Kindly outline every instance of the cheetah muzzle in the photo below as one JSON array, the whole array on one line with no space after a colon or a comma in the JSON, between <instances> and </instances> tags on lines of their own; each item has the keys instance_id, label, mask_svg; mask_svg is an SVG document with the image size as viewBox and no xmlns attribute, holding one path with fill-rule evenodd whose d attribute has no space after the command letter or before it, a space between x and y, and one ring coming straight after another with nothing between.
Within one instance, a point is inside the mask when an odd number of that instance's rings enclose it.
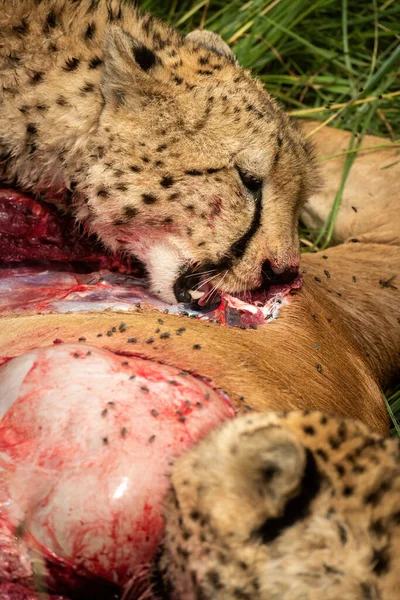
<instances>
[{"instance_id":1,"label":"cheetah muzzle","mask_svg":"<svg viewBox=\"0 0 400 600\"><path fill-rule=\"evenodd\" d=\"M204 296L210 302L218 291L235 294L269 285L272 278L292 277L299 264L298 213L317 182L310 146L259 81L239 66L228 45L215 33L196 30L185 37L148 15L141 16L131 5L115 0L83 0L74 3L57 0L1 0L0 5L0 104L0 181L38 194L74 215L87 231L96 233L107 248L140 259L146 267L151 290L167 302L198 300Z\"/></svg>"}]
</instances>

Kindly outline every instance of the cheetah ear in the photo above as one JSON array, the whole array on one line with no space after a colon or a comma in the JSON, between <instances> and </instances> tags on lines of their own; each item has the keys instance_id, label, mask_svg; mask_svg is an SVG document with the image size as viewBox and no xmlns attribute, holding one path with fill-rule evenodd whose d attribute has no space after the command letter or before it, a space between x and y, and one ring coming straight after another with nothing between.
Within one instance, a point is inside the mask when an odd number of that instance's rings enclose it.
<instances>
[{"instance_id":1,"label":"cheetah ear","mask_svg":"<svg viewBox=\"0 0 400 600\"><path fill-rule=\"evenodd\" d=\"M239 437L238 444L239 448L234 457L236 470L241 473L241 477L236 480L246 488L249 497L260 498L265 497L268 507L272 514L279 511L286 500L300 484L305 464L305 450L293 434L287 430L269 425L261 425L257 427L253 427L249 430L244 430Z\"/></svg>"},{"instance_id":2,"label":"cheetah ear","mask_svg":"<svg viewBox=\"0 0 400 600\"><path fill-rule=\"evenodd\" d=\"M201 45L214 52L229 59L231 62L235 63L237 62L232 50L224 40L223 40L221 36L213 32L206 30L195 30L187 35L186 34L185 40L195 44Z\"/></svg>"},{"instance_id":3,"label":"cheetah ear","mask_svg":"<svg viewBox=\"0 0 400 600\"><path fill-rule=\"evenodd\" d=\"M126 96L138 89L139 83L141 91L150 92L151 88L160 84L153 76L155 69L162 64L157 54L126 32L120 26L111 26L107 32L104 43L104 76L102 87L106 100L115 99L120 103L124 103Z\"/></svg>"}]
</instances>

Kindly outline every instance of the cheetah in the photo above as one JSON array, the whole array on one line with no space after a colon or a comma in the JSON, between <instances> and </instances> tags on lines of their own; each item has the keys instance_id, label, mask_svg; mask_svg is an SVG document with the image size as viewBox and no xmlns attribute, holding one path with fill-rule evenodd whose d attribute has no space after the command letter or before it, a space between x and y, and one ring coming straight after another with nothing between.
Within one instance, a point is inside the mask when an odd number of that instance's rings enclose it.
<instances>
[{"instance_id":1,"label":"cheetah","mask_svg":"<svg viewBox=\"0 0 400 600\"><path fill-rule=\"evenodd\" d=\"M296 276L299 263L298 214L318 182L311 146L259 81L239 66L229 46L215 33L198 30L184 36L148 14L142 15L131 4L117 0L0 0L0 182L31 192L71 213L84 230L96 234L106 248L129 257L134 256L145 265L151 291L169 303L198 301L217 290L235 293L256 289L276 281L287 282Z\"/></svg>"},{"instance_id":2,"label":"cheetah","mask_svg":"<svg viewBox=\"0 0 400 600\"><path fill-rule=\"evenodd\" d=\"M380 437L359 422L328 416L320 412L294 411L286 413L265 413L239 417L216 430L176 462L171 477L171 487L165 502L166 530L163 547L156 566L157 597L184 600L322 600L394 600L399 598L400 536L400 440Z\"/></svg>"}]
</instances>

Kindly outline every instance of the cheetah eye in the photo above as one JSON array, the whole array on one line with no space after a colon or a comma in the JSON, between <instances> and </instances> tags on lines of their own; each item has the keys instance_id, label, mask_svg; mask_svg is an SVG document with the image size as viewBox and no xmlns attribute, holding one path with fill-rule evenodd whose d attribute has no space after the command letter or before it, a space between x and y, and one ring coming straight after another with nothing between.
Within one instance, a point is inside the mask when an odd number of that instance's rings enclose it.
<instances>
[{"instance_id":1,"label":"cheetah eye","mask_svg":"<svg viewBox=\"0 0 400 600\"><path fill-rule=\"evenodd\" d=\"M243 171L238 167L236 167L241 180L243 184L252 195L257 195L262 188L263 183L262 179L256 177L250 174Z\"/></svg>"}]
</instances>

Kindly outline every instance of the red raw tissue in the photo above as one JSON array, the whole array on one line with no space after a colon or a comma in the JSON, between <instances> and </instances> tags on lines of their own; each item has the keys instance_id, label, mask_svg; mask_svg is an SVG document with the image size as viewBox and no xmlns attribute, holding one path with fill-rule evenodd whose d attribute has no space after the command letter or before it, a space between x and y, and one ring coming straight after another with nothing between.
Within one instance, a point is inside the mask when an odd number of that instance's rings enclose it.
<instances>
[{"instance_id":1,"label":"red raw tissue","mask_svg":"<svg viewBox=\"0 0 400 600\"><path fill-rule=\"evenodd\" d=\"M0 189L0 264L18 263L26 260L37 261L76 262L90 264L99 268L117 269L126 272L130 267L119 258L108 254L97 240L84 234L80 228L69 215L63 215L55 207L14 190Z\"/></svg>"},{"instance_id":2,"label":"red raw tissue","mask_svg":"<svg viewBox=\"0 0 400 600\"><path fill-rule=\"evenodd\" d=\"M43 560L42 583L52 591L76 599L111 600L129 581L137 579L154 557L163 532L162 502L167 489L171 461L225 420L234 417L235 411L227 397L201 378L182 373L178 369L136 357L122 357L105 350L80 344L60 345L33 350L2 365L0 373L0 582L17 583L34 592L33 562L35 553ZM9 600L19 598L16 594L3 596Z\"/></svg>"}]
</instances>

